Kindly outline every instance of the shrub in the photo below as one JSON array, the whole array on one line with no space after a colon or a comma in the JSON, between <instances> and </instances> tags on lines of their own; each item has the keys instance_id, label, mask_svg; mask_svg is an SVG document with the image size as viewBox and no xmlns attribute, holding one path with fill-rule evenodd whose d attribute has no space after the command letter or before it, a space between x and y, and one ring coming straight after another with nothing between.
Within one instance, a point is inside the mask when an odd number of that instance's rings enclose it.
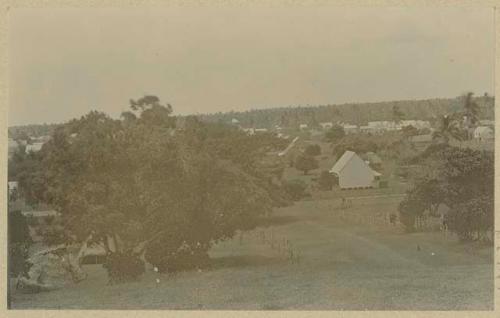
<instances>
[{"instance_id":1,"label":"shrub","mask_svg":"<svg viewBox=\"0 0 500 318\"><path fill-rule=\"evenodd\" d=\"M50 215L46 217L45 218L44 220L45 224L50 225L54 223L55 217L56 216Z\"/></svg>"},{"instance_id":2,"label":"shrub","mask_svg":"<svg viewBox=\"0 0 500 318\"><path fill-rule=\"evenodd\" d=\"M322 171L318 180L319 189L325 191L332 190L333 186L338 183L338 179L334 175L327 171Z\"/></svg>"},{"instance_id":3,"label":"shrub","mask_svg":"<svg viewBox=\"0 0 500 318\"><path fill-rule=\"evenodd\" d=\"M407 232L412 232L416 230L416 224L417 218L421 217L425 209L424 203L421 200L421 198L419 198L410 191L404 200L400 202L398 209L399 211L399 217L401 222L404 226Z\"/></svg>"},{"instance_id":4,"label":"shrub","mask_svg":"<svg viewBox=\"0 0 500 318\"><path fill-rule=\"evenodd\" d=\"M303 171L304 175L308 175L306 174L311 170L316 169L320 166L319 165L316 159L312 157L305 154L298 157L297 158L295 162L295 168L298 170Z\"/></svg>"},{"instance_id":5,"label":"shrub","mask_svg":"<svg viewBox=\"0 0 500 318\"><path fill-rule=\"evenodd\" d=\"M379 147L376 143L368 138L364 137L356 137L352 139L350 138L346 138L336 145L333 151L333 155L341 156L345 151L349 150L357 153L376 152L378 151Z\"/></svg>"},{"instance_id":6,"label":"shrub","mask_svg":"<svg viewBox=\"0 0 500 318\"><path fill-rule=\"evenodd\" d=\"M148 262L149 262L158 268L159 272L173 272L186 271L194 269L204 268L210 265L210 259L208 253L207 253L209 245L193 244L189 244L180 237L173 237L167 234L171 241L166 245L163 241L158 241L149 245L145 255Z\"/></svg>"},{"instance_id":7,"label":"shrub","mask_svg":"<svg viewBox=\"0 0 500 318\"><path fill-rule=\"evenodd\" d=\"M493 199L486 196L481 196L459 205L449 213L448 218L450 229L457 234L460 239L464 241L479 240L485 237L487 232L493 230L494 216Z\"/></svg>"},{"instance_id":8,"label":"shrub","mask_svg":"<svg viewBox=\"0 0 500 318\"><path fill-rule=\"evenodd\" d=\"M306 190L307 186L305 182L301 180L292 180L285 183L284 184L284 188L286 192L292 199L293 200L297 201L307 196Z\"/></svg>"},{"instance_id":9,"label":"shrub","mask_svg":"<svg viewBox=\"0 0 500 318\"><path fill-rule=\"evenodd\" d=\"M136 280L141 275L145 272L145 264L138 256L131 253L132 252L120 253L116 252L108 255L103 265L107 272L110 283L117 283Z\"/></svg>"},{"instance_id":10,"label":"shrub","mask_svg":"<svg viewBox=\"0 0 500 318\"><path fill-rule=\"evenodd\" d=\"M332 128L325 133L325 137L327 141L332 142L336 142L340 140L346 135L343 127L339 125L334 125Z\"/></svg>"},{"instance_id":11,"label":"shrub","mask_svg":"<svg viewBox=\"0 0 500 318\"><path fill-rule=\"evenodd\" d=\"M321 148L318 144L314 144L312 145L308 145L305 150L305 154L312 157L317 156L321 154Z\"/></svg>"}]
</instances>

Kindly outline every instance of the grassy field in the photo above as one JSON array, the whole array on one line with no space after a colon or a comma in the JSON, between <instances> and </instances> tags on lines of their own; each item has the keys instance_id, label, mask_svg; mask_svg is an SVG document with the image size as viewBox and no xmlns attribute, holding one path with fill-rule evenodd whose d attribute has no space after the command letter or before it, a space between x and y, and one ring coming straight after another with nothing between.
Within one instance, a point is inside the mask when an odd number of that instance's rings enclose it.
<instances>
[{"instance_id":1,"label":"grassy field","mask_svg":"<svg viewBox=\"0 0 500 318\"><path fill-rule=\"evenodd\" d=\"M316 310L487 310L493 309L493 247L458 243L454 237L438 232L404 234L398 226L391 226L383 216L395 210L400 198L392 196L372 196L353 200L353 206L346 210L340 210L338 200L301 201L290 207L278 209L265 225L216 246L210 251L214 266L208 270L188 272L170 276L149 271L137 282L108 286L106 274L100 265L86 265L89 275L86 281L53 292L30 295L13 293L13 308L90 309L204 309L279 310L283 309Z\"/></svg>"}]
</instances>

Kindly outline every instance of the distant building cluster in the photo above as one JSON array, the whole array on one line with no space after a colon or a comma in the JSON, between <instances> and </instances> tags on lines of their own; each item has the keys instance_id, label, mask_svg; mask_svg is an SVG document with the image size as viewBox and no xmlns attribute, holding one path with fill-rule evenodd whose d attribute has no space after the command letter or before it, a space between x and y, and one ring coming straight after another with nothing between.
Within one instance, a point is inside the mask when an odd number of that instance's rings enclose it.
<instances>
[{"instance_id":1,"label":"distant building cluster","mask_svg":"<svg viewBox=\"0 0 500 318\"><path fill-rule=\"evenodd\" d=\"M24 147L25 153L36 152L40 151L45 143L50 140L50 136L43 136L39 137L31 137L29 141L23 140L15 140L9 137L8 140L8 157L11 158L14 153L21 147Z\"/></svg>"},{"instance_id":2,"label":"distant building cluster","mask_svg":"<svg viewBox=\"0 0 500 318\"><path fill-rule=\"evenodd\" d=\"M431 129L432 127L429 121L419 120L403 120L399 122L393 121L374 121L368 122L368 124L364 126L360 126L359 129L360 132L376 134L379 133L383 133L389 131L395 131L402 130L403 128L411 126L415 128L420 130L425 129Z\"/></svg>"},{"instance_id":3,"label":"distant building cluster","mask_svg":"<svg viewBox=\"0 0 500 318\"><path fill-rule=\"evenodd\" d=\"M474 129L473 136L475 140L480 141L490 141L494 139L494 131L491 127L487 126L479 126Z\"/></svg>"},{"instance_id":4,"label":"distant building cluster","mask_svg":"<svg viewBox=\"0 0 500 318\"><path fill-rule=\"evenodd\" d=\"M429 121L419 120L403 120L399 122L391 121L371 121L364 125L359 126L354 124L340 122L336 124L341 126L346 134L366 133L377 134L386 132L391 131L397 131L403 129L404 127L411 126L419 130L424 129L431 129L431 125ZM323 122L319 124L325 131L331 128L335 125L333 122Z\"/></svg>"}]
</instances>

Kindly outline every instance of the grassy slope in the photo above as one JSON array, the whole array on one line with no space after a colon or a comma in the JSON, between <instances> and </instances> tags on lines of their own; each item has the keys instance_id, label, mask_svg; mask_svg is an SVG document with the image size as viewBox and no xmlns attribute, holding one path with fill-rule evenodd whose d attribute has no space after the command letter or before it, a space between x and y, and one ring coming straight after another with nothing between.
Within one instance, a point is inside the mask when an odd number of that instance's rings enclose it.
<instances>
[{"instance_id":1,"label":"grassy slope","mask_svg":"<svg viewBox=\"0 0 500 318\"><path fill-rule=\"evenodd\" d=\"M90 277L85 281L62 290L34 295L14 295L12 304L15 308L188 309L271 309L349 310L378 309L406 310L491 309L493 305L493 271L492 248L470 249L470 245L458 244L454 238L437 233L403 234L398 228L381 223L377 225L370 224L370 215L394 211L399 198L389 197L354 199L354 206L345 212L346 219L340 219L339 200L304 201L275 212L272 226L263 227L244 235L240 243L239 237L214 247L211 252L214 262L212 270L184 273L170 277L149 272L138 282L107 287L105 273L99 265L88 266ZM287 258L283 243L287 239L301 262L292 264ZM274 249L270 245L271 237L275 239ZM263 231L267 242L261 241ZM159 285L154 281L160 277ZM415 248L418 243L420 251Z\"/></svg>"}]
</instances>

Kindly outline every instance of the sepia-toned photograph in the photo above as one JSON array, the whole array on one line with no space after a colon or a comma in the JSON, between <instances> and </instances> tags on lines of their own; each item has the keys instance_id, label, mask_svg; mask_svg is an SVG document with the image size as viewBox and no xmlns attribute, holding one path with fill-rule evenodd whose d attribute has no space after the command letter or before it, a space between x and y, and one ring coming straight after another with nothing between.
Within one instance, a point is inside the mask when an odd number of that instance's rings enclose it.
<instances>
[{"instance_id":1,"label":"sepia-toned photograph","mask_svg":"<svg viewBox=\"0 0 500 318\"><path fill-rule=\"evenodd\" d=\"M5 290L9 311L58 309L117 310L398 311L493 311L495 296L494 224L495 76L495 9L486 7L208 6L104 8L10 8L8 14L8 127L7 194L7 249Z\"/></svg>"}]
</instances>

